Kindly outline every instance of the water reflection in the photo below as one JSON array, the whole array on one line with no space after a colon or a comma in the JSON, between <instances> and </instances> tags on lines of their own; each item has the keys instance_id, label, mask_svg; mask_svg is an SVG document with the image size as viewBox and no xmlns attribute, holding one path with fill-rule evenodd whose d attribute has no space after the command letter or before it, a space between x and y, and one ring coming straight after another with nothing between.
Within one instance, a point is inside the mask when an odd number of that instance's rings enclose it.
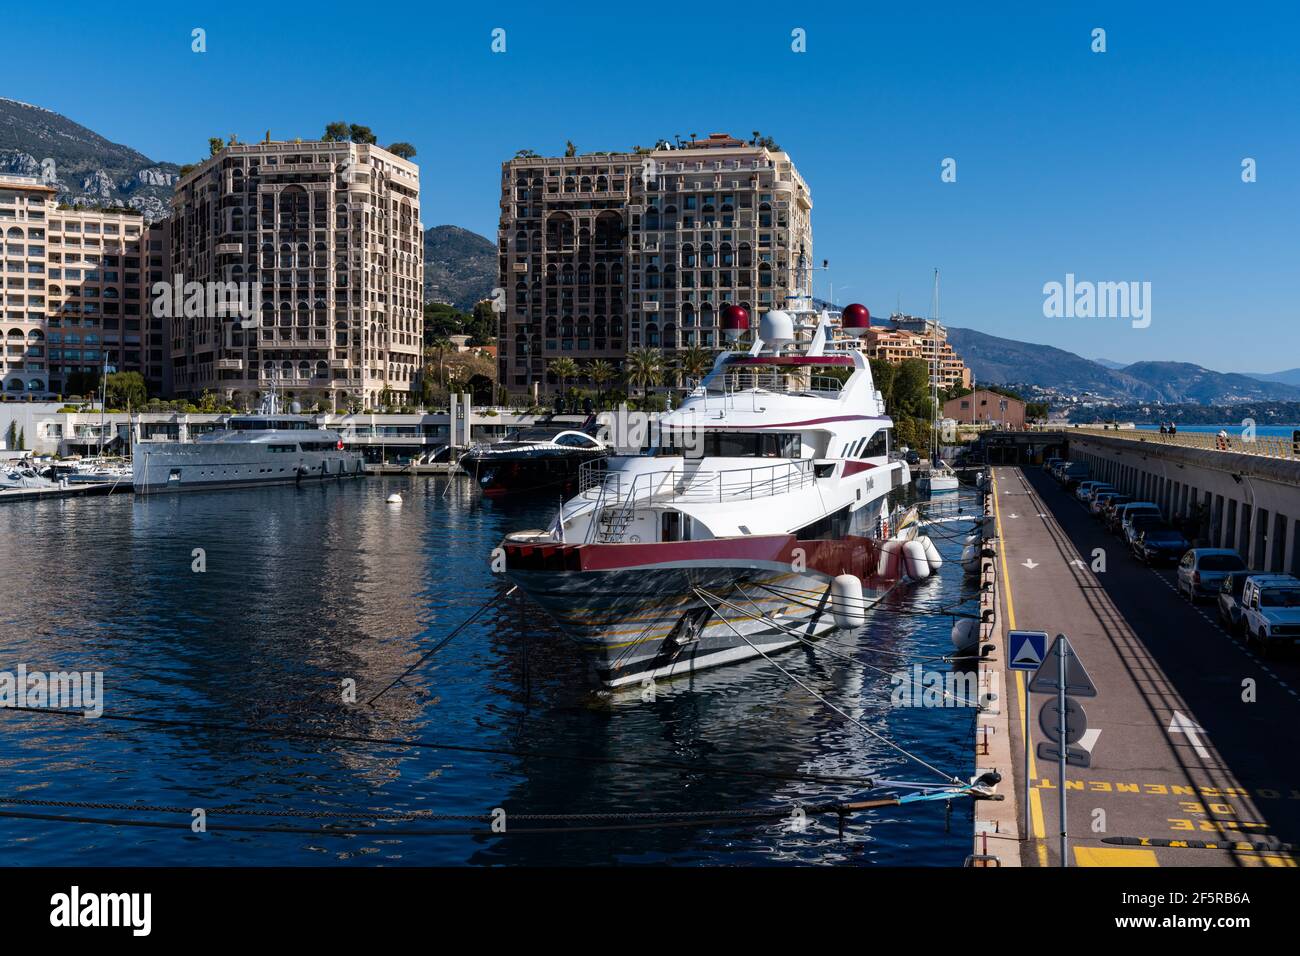
<instances>
[{"instance_id":1,"label":"water reflection","mask_svg":"<svg viewBox=\"0 0 1300 956\"><path fill-rule=\"evenodd\" d=\"M463 479L388 479L330 485L133 499L129 496L7 505L0 510L0 668L104 670L107 711L232 724L269 723L305 732L393 740L388 744L252 735L216 728L163 729L0 713L0 791L54 800L102 800L182 806L262 805L347 812L373 809L545 813L772 808L861 796L860 787L788 779L815 774L917 778L917 768L877 739L857 732L762 660L662 682L653 700L642 701L639 688L610 695L593 687L574 648L526 601L489 572L487 556L507 530L545 525L553 507L485 503ZM489 839L207 834L0 820L0 842L14 862L31 864L536 863L845 861L953 865L968 847L964 807L947 833L942 805L923 804L858 817L841 843L830 819L793 833L786 823ZM804 649L781 655L782 665L872 728L947 768L970 773L970 712L890 709L888 675ZM947 652L949 620L885 613L858 635L837 635L831 648L891 671L900 659L882 654ZM940 540L945 578L902 600L943 607L959 594L958 541ZM364 703L487 601L489 610L372 706L344 701L349 680ZM451 743L506 753L473 753L408 746L401 742ZM709 768L743 769L762 776L732 776ZM384 502L395 489L405 498L400 508ZM198 548L206 569L194 570Z\"/></svg>"}]
</instances>

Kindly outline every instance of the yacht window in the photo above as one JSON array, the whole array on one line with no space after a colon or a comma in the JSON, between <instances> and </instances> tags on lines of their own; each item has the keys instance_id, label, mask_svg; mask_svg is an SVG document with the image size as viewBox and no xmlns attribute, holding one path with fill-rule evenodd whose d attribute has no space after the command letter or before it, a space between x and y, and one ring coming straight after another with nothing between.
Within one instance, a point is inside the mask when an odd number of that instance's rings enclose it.
<instances>
[{"instance_id":1,"label":"yacht window","mask_svg":"<svg viewBox=\"0 0 1300 956\"><path fill-rule=\"evenodd\" d=\"M297 445L289 444L287 445L268 445L268 451L274 453L295 453L298 449Z\"/></svg>"},{"instance_id":2,"label":"yacht window","mask_svg":"<svg viewBox=\"0 0 1300 956\"><path fill-rule=\"evenodd\" d=\"M850 507L846 506L798 530L796 536L798 540L829 539L839 539L848 534L851 524Z\"/></svg>"},{"instance_id":3,"label":"yacht window","mask_svg":"<svg viewBox=\"0 0 1300 956\"><path fill-rule=\"evenodd\" d=\"M889 429L881 428L871 436L862 455L864 458L882 457L888 454L890 439Z\"/></svg>"},{"instance_id":4,"label":"yacht window","mask_svg":"<svg viewBox=\"0 0 1300 956\"><path fill-rule=\"evenodd\" d=\"M799 433L731 433L711 431L703 435L702 454L707 457L753 457L776 458L798 458L802 456L801 439Z\"/></svg>"}]
</instances>

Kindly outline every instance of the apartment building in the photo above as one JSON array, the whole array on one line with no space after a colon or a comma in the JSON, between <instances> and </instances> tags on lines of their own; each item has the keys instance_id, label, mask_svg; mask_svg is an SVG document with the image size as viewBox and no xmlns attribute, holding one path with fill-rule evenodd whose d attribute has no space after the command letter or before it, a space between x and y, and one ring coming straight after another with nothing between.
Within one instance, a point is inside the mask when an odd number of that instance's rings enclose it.
<instances>
[{"instance_id":1,"label":"apartment building","mask_svg":"<svg viewBox=\"0 0 1300 956\"><path fill-rule=\"evenodd\" d=\"M404 403L414 398L421 360L423 252L418 166L377 146L344 142L267 142L229 145L182 177L173 198L170 225L170 281L207 295L172 318L170 347L176 394L197 397L208 389L239 406L251 406L272 388L284 398L333 410ZM238 304L215 295L213 289L238 293Z\"/></svg>"},{"instance_id":2,"label":"apartment building","mask_svg":"<svg viewBox=\"0 0 1300 956\"><path fill-rule=\"evenodd\" d=\"M618 367L630 349L649 347L670 352L690 346L721 348L720 311L730 304L744 305L754 317L779 305L802 284L800 270L812 266L811 193L786 152L746 143L725 134L711 134L706 140L639 153L600 153L563 157L522 156L503 164L499 242L499 275L505 306L499 341L499 381L513 394L549 391L557 384L548 367L552 359L566 355L580 364L601 358Z\"/></svg>"},{"instance_id":3,"label":"apartment building","mask_svg":"<svg viewBox=\"0 0 1300 956\"><path fill-rule=\"evenodd\" d=\"M947 340L947 329L939 322L919 317L896 313L890 316L890 326L872 327L863 338L863 349L869 356L898 364L909 359L921 359L927 362L933 383L936 367L938 372L938 384L942 389L957 386L969 388L971 384L971 372Z\"/></svg>"},{"instance_id":4,"label":"apartment building","mask_svg":"<svg viewBox=\"0 0 1300 956\"><path fill-rule=\"evenodd\" d=\"M149 226L138 212L59 207L54 188L33 177L0 175L0 233L4 237L0 264L0 338L0 381L5 395L42 398L80 390L104 369L141 372L151 394L164 393L169 386L165 323L149 314L147 291L152 273L162 271L164 226Z\"/></svg>"}]
</instances>

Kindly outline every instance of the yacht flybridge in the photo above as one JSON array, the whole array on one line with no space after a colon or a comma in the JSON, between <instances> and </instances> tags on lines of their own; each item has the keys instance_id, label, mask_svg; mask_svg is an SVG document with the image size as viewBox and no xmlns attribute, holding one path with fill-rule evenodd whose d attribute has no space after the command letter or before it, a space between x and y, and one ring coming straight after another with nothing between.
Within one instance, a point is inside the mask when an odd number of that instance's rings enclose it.
<instances>
[{"instance_id":1,"label":"yacht flybridge","mask_svg":"<svg viewBox=\"0 0 1300 956\"><path fill-rule=\"evenodd\" d=\"M907 464L890 455L892 423L872 379L869 362L855 340L870 327L866 307L850 305L841 314L815 310L807 296L796 296L785 309L766 312L748 349L720 353L712 370L676 410L659 417L655 437L643 448L625 447L595 468L584 469L579 493L563 505L549 529L512 534L504 541L505 570L589 655L599 678L611 686L764 655L816 637L833 628L861 626L868 593L882 591L910 570L926 575L928 543L915 542L915 512L889 509L888 494L911 480ZM733 305L723 311L724 330L733 342L750 330L747 310Z\"/></svg>"}]
</instances>

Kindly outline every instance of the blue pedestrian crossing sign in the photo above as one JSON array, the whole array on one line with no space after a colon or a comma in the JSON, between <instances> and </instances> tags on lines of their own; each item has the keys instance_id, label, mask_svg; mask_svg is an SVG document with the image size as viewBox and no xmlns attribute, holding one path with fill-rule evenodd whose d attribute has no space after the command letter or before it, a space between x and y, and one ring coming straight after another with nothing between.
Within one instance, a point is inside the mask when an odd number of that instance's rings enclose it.
<instances>
[{"instance_id":1,"label":"blue pedestrian crossing sign","mask_svg":"<svg viewBox=\"0 0 1300 956\"><path fill-rule=\"evenodd\" d=\"M1039 631L1019 631L1013 630L1008 633L1009 661L1008 667L1012 669L1038 671L1046 656L1048 633Z\"/></svg>"}]
</instances>

